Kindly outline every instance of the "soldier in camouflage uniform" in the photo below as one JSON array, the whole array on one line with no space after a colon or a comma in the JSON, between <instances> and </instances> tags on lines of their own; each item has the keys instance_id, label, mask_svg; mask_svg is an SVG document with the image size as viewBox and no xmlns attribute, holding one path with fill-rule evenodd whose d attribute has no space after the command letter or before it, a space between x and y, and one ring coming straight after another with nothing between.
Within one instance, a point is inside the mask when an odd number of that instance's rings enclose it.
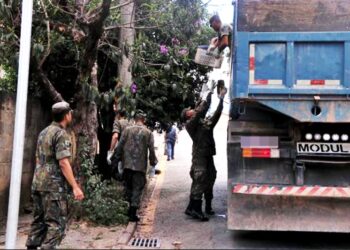
<instances>
[{"instance_id":1,"label":"soldier in camouflage uniform","mask_svg":"<svg viewBox=\"0 0 350 250\"><path fill-rule=\"evenodd\" d=\"M205 119L206 114L211 104L211 92L208 94L206 100L201 101L195 110L189 109L185 109L182 113L183 120L187 120L186 128L193 142L192 155L192 164L190 174L192 181L190 201L185 213L196 219L199 219L203 221L207 221L208 217L202 213L202 198L204 194L206 203L205 210L208 215L213 215L214 211L212 210L213 188L216 177L216 172L213 157L216 154L215 143L213 135L213 131L215 126L219 120L223 109L223 99L227 91L224 87L220 91L220 102L213 116Z\"/></svg>"},{"instance_id":2,"label":"soldier in camouflage uniform","mask_svg":"<svg viewBox=\"0 0 350 250\"><path fill-rule=\"evenodd\" d=\"M217 32L217 37L213 38L211 42L211 46L218 49L218 53L220 53L227 47L231 45L232 35L232 29L231 25L226 24L222 24L220 17L217 15L215 15L210 18L209 22L211 27Z\"/></svg>"},{"instance_id":3,"label":"soldier in camouflage uniform","mask_svg":"<svg viewBox=\"0 0 350 250\"><path fill-rule=\"evenodd\" d=\"M118 162L117 164L112 164L111 158L112 158L115 149L119 139L121 138L122 133L125 129L127 127L131 124L130 123L126 118L126 112L123 110L118 110L113 125L113 129L112 133L113 133L112 139L109 151L107 153L107 161L108 165L112 165L111 168L111 176L117 180L119 181L122 179L122 175L123 171L122 162Z\"/></svg>"},{"instance_id":4,"label":"soldier in camouflage uniform","mask_svg":"<svg viewBox=\"0 0 350 250\"><path fill-rule=\"evenodd\" d=\"M123 174L125 182L127 199L130 204L129 211L129 221L140 221L136 214L137 210L140 205L141 196L146 183L147 163L147 158L149 155L149 162L152 167L157 164L157 160L154 147L154 138L152 132L144 126L145 119L145 115L142 111L138 111L135 116L135 124L126 128L123 132L122 136L117 146L115 155L113 158L113 163L121 161L123 162L124 174Z\"/></svg>"},{"instance_id":5,"label":"soldier in camouflage uniform","mask_svg":"<svg viewBox=\"0 0 350 250\"><path fill-rule=\"evenodd\" d=\"M72 113L68 103L64 102L60 102L52 105L52 113L54 122L40 133L37 144L36 155L36 165L32 185L32 194L34 209L34 218L26 245L28 249L37 249L39 246L42 249L52 249L57 247L63 239L66 225L67 215L67 181L72 188L75 199L80 200L84 199L84 194L75 180L70 162L71 152L71 143L70 138L65 129L72 122Z\"/></svg>"},{"instance_id":6,"label":"soldier in camouflage uniform","mask_svg":"<svg viewBox=\"0 0 350 250\"><path fill-rule=\"evenodd\" d=\"M122 133L125 129L127 127L131 124L129 122L126 118L126 112L123 110L119 110L121 111L118 111L113 124L113 130L112 132L113 134L111 143L110 148L107 155L107 161L110 166L111 162L111 158L113 154L115 148L118 142L118 141L121 137Z\"/></svg>"}]
</instances>

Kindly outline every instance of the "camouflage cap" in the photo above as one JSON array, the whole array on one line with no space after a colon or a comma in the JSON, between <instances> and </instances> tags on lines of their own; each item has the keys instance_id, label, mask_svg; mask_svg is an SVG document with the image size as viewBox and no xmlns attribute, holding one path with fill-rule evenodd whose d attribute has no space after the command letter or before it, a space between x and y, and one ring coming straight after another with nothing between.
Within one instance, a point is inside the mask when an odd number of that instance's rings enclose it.
<instances>
[{"instance_id":1,"label":"camouflage cap","mask_svg":"<svg viewBox=\"0 0 350 250\"><path fill-rule=\"evenodd\" d=\"M183 120L181 121L186 121L187 119L186 115L187 111L191 110L191 107L187 107L189 108L184 108L181 113L181 117L179 117Z\"/></svg>"},{"instance_id":2,"label":"camouflage cap","mask_svg":"<svg viewBox=\"0 0 350 250\"><path fill-rule=\"evenodd\" d=\"M57 114L70 111L73 110L69 107L71 106L66 102L62 101L63 102L58 102L53 105L52 108L52 112L53 114Z\"/></svg>"},{"instance_id":3,"label":"camouflage cap","mask_svg":"<svg viewBox=\"0 0 350 250\"><path fill-rule=\"evenodd\" d=\"M142 119L146 118L147 114L146 116L146 112L145 114L142 110L137 110L135 113L134 117L135 119L139 119L144 118Z\"/></svg>"}]
</instances>

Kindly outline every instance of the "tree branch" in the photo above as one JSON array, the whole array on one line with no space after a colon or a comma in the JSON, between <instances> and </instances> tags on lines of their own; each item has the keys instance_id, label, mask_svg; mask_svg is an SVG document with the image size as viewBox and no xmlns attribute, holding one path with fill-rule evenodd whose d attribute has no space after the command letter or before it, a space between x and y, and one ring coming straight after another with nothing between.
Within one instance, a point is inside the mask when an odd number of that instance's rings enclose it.
<instances>
[{"instance_id":1,"label":"tree branch","mask_svg":"<svg viewBox=\"0 0 350 250\"><path fill-rule=\"evenodd\" d=\"M98 43L103 33L103 25L106 18L108 17L111 3L111 0L103 0L102 4L97 8L100 9L98 14L91 23L90 20L81 23L82 20L80 20L79 24L86 27L87 33L86 31L87 36L84 42L84 47L82 58L80 62L79 69L80 74L77 80L78 85L83 81L89 77L93 66L96 60Z\"/></svg>"},{"instance_id":2,"label":"tree branch","mask_svg":"<svg viewBox=\"0 0 350 250\"><path fill-rule=\"evenodd\" d=\"M43 56L40 60L38 66L40 68L42 68L42 66L51 52L51 41L50 32L51 34L49 18L46 8L45 3L44 5L43 0L40 0L41 7L43 8L44 14L46 19L45 21L47 28L47 45L46 50Z\"/></svg>"},{"instance_id":3,"label":"tree branch","mask_svg":"<svg viewBox=\"0 0 350 250\"><path fill-rule=\"evenodd\" d=\"M122 4L121 4L114 6L113 6L109 9L112 10L117 9L130 4L134 2L133 0L130 1Z\"/></svg>"},{"instance_id":4,"label":"tree branch","mask_svg":"<svg viewBox=\"0 0 350 250\"><path fill-rule=\"evenodd\" d=\"M45 21L47 29L47 44L45 52L43 56L39 61L37 65L37 69L41 78L42 82L44 88L50 96L53 101L56 102L63 101L61 94L57 92L57 91L42 69L42 67L50 53L51 53L51 39L50 34L51 34L49 18L46 8L45 4L44 4L43 0L40 0L40 4L43 9L45 17Z\"/></svg>"},{"instance_id":5,"label":"tree branch","mask_svg":"<svg viewBox=\"0 0 350 250\"><path fill-rule=\"evenodd\" d=\"M120 28L124 28L139 29L152 29L159 28L159 26L147 26L149 27L145 26L133 27L122 25L117 25L113 26L110 26L105 28L106 31L115 29Z\"/></svg>"},{"instance_id":6,"label":"tree branch","mask_svg":"<svg viewBox=\"0 0 350 250\"><path fill-rule=\"evenodd\" d=\"M75 15L75 13L70 12L66 10L65 10L57 5L56 6L53 2L52 4L52 0L48 0L51 6L52 6L57 9L61 12L69 15L74 17Z\"/></svg>"},{"instance_id":7,"label":"tree branch","mask_svg":"<svg viewBox=\"0 0 350 250\"><path fill-rule=\"evenodd\" d=\"M38 71L42 81L42 84L47 93L48 93L53 101L54 102L59 102L64 100L61 95L55 88L42 69L43 68L38 68Z\"/></svg>"}]
</instances>

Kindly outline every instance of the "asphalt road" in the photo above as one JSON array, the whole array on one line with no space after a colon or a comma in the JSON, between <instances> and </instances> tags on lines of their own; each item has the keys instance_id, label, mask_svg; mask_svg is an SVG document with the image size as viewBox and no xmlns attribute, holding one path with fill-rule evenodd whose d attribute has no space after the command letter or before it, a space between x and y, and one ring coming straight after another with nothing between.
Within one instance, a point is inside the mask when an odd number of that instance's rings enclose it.
<instances>
[{"instance_id":1,"label":"asphalt road","mask_svg":"<svg viewBox=\"0 0 350 250\"><path fill-rule=\"evenodd\" d=\"M216 215L211 218L209 222L200 222L192 219L185 215L184 211L188 203L191 180L189 174L191 159L191 151L192 143L186 131L181 131L179 137L179 142L175 148L175 160L166 163L162 184L160 190L156 208L152 236L158 238L161 242L161 248L174 249L174 248L189 249L197 249L201 248L210 249L350 249L350 235L344 234L296 233L266 232L236 232L228 230L226 226L227 194L227 171L226 142L227 116L222 116L220 121L215 130L215 135L217 147L217 154L215 161L218 173L215 189L214 208ZM178 244L176 247L174 243Z\"/></svg>"}]
</instances>

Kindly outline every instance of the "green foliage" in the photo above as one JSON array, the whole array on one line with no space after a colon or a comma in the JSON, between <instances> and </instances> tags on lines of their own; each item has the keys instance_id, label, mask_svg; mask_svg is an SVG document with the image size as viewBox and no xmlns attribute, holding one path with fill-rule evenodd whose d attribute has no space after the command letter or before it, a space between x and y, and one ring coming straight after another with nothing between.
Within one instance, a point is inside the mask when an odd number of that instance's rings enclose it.
<instances>
[{"instance_id":1,"label":"green foliage","mask_svg":"<svg viewBox=\"0 0 350 250\"><path fill-rule=\"evenodd\" d=\"M194 106L198 98L201 86L208 81L208 73L212 69L197 64L193 62L198 45L207 44L214 33L208 26L204 26L207 16L206 11L200 0L177 1L169 0L142 0L139 6L136 19L141 20L143 16L152 17L139 23L142 27L154 27L151 29L143 29L139 30L133 49L134 56L133 63L133 74L134 80L137 86L137 94L135 95L136 107L143 110L148 113L148 125L153 126L157 120L165 126L167 123L178 121L182 109L189 106Z\"/></svg>"},{"instance_id":2,"label":"green foliage","mask_svg":"<svg viewBox=\"0 0 350 250\"><path fill-rule=\"evenodd\" d=\"M110 180L102 180L100 175L96 173L94 162L90 155L90 150L85 138L81 139L82 145L78 153L79 157L81 160L81 171L84 182L84 190L85 198L81 204L84 213L88 219L97 224L108 225L125 224L129 221L127 215L128 203L123 198L123 187L119 184Z\"/></svg>"},{"instance_id":3,"label":"green foliage","mask_svg":"<svg viewBox=\"0 0 350 250\"><path fill-rule=\"evenodd\" d=\"M16 86L16 78L17 80L16 71L10 66L4 65L0 65L0 88L0 92L11 93L15 92ZM2 75L4 76L1 77L1 74Z\"/></svg>"}]
</instances>

